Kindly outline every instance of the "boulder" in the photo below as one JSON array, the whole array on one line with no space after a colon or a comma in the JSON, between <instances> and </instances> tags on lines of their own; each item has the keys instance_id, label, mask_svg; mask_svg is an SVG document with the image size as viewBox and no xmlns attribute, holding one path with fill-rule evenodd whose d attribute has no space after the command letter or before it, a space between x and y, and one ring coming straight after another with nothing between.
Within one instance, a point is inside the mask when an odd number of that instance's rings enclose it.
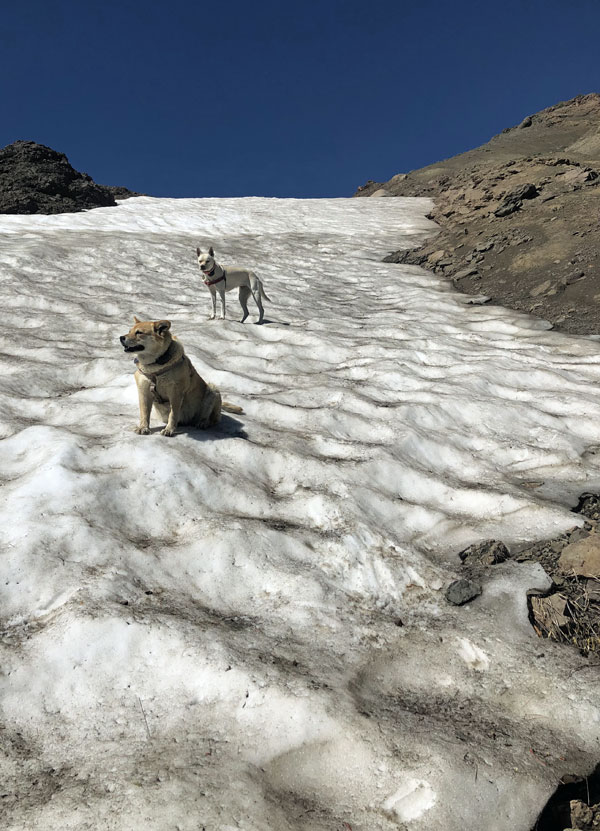
<instances>
[{"instance_id":1,"label":"boulder","mask_svg":"<svg viewBox=\"0 0 600 831\"><path fill-rule=\"evenodd\" d=\"M522 206L521 200L507 199L494 211L494 215L499 218L509 215L519 210Z\"/></svg>"},{"instance_id":2,"label":"boulder","mask_svg":"<svg viewBox=\"0 0 600 831\"><path fill-rule=\"evenodd\" d=\"M559 568L566 574L573 574L584 577L600 579L600 535L590 534L588 537L569 544L564 548L559 559Z\"/></svg>"},{"instance_id":3,"label":"boulder","mask_svg":"<svg viewBox=\"0 0 600 831\"><path fill-rule=\"evenodd\" d=\"M533 184L529 183L521 186L515 190L510 193L509 198L514 199L520 200L525 199L531 199L536 198L539 194L537 187Z\"/></svg>"},{"instance_id":4,"label":"boulder","mask_svg":"<svg viewBox=\"0 0 600 831\"><path fill-rule=\"evenodd\" d=\"M480 584L472 580L466 579L458 579L450 584L446 589L445 596L449 603L459 606L463 605L481 594L482 588Z\"/></svg>"}]
</instances>

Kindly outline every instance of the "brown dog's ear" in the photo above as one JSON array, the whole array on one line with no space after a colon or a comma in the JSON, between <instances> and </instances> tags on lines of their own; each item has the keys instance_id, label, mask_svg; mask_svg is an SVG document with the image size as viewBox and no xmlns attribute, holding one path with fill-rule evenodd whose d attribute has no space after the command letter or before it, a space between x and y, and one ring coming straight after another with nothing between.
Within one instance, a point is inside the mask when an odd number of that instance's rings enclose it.
<instances>
[{"instance_id":1,"label":"brown dog's ear","mask_svg":"<svg viewBox=\"0 0 600 831\"><path fill-rule=\"evenodd\" d=\"M172 323L168 320L155 321L153 325L154 331L158 334L162 334L170 329Z\"/></svg>"},{"instance_id":2,"label":"brown dog's ear","mask_svg":"<svg viewBox=\"0 0 600 831\"><path fill-rule=\"evenodd\" d=\"M198 257L201 255L201 250L198 246L196 249L196 253Z\"/></svg>"},{"instance_id":3,"label":"brown dog's ear","mask_svg":"<svg viewBox=\"0 0 600 831\"><path fill-rule=\"evenodd\" d=\"M142 322L135 314L133 317L135 323L140 323Z\"/></svg>"},{"instance_id":4,"label":"brown dog's ear","mask_svg":"<svg viewBox=\"0 0 600 831\"><path fill-rule=\"evenodd\" d=\"M208 252L211 257L214 257L214 250L212 246L211 245Z\"/></svg>"}]
</instances>

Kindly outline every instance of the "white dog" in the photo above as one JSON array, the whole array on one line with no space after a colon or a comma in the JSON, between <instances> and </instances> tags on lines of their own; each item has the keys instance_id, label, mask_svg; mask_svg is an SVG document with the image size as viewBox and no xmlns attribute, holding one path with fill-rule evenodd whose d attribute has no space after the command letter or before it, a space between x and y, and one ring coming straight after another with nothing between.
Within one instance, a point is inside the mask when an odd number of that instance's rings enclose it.
<instances>
[{"instance_id":1,"label":"white dog","mask_svg":"<svg viewBox=\"0 0 600 831\"><path fill-rule=\"evenodd\" d=\"M261 281L255 273L235 266L226 269L219 265L214 258L214 250L211 245L207 253L202 252L200 248L195 249L203 281L210 291L212 299L212 309L211 320L216 317L216 297L218 292L221 304L221 319L225 319L225 293L235 288L239 288L239 299L243 312L243 316L240 322L244 322L248 316L247 300L251 293L256 303L259 311L259 324L263 323L264 313L262 298L270 302L270 298L266 295Z\"/></svg>"}]
</instances>

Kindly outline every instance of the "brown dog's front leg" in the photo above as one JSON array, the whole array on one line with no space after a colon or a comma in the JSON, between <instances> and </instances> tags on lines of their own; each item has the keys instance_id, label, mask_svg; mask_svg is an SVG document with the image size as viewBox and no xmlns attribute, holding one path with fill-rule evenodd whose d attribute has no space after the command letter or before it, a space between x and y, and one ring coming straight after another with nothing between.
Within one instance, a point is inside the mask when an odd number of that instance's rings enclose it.
<instances>
[{"instance_id":1,"label":"brown dog's front leg","mask_svg":"<svg viewBox=\"0 0 600 831\"><path fill-rule=\"evenodd\" d=\"M183 401L183 394L170 398L170 403L171 407L167 424L165 428L161 432L162 435L169 437L174 435L178 424Z\"/></svg>"},{"instance_id":2,"label":"brown dog's front leg","mask_svg":"<svg viewBox=\"0 0 600 831\"><path fill-rule=\"evenodd\" d=\"M134 430L137 434L141 434L145 435L150 433L149 425L151 412L153 403L153 399L150 381L136 371L135 378L138 390L138 394L140 414L140 423Z\"/></svg>"}]
</instances>

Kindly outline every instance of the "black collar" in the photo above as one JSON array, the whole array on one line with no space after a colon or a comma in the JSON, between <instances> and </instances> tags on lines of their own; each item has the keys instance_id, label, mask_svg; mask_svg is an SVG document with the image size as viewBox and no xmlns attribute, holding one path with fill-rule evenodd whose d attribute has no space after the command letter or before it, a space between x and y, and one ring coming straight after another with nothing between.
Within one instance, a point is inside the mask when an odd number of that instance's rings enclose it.
<instances>
[{"instance_id":1,"label":"black collar","mask_svg":"<svg viewBox=\"0 0 600 831\"><path fill-rule=\"evenodd\" d=\"M163 365L167 363L172 358L174 353L176 350L176 342L172 341L170 345L166 351L158 358L153 362L156 364Z\"/></svg>"}]
</instances>

